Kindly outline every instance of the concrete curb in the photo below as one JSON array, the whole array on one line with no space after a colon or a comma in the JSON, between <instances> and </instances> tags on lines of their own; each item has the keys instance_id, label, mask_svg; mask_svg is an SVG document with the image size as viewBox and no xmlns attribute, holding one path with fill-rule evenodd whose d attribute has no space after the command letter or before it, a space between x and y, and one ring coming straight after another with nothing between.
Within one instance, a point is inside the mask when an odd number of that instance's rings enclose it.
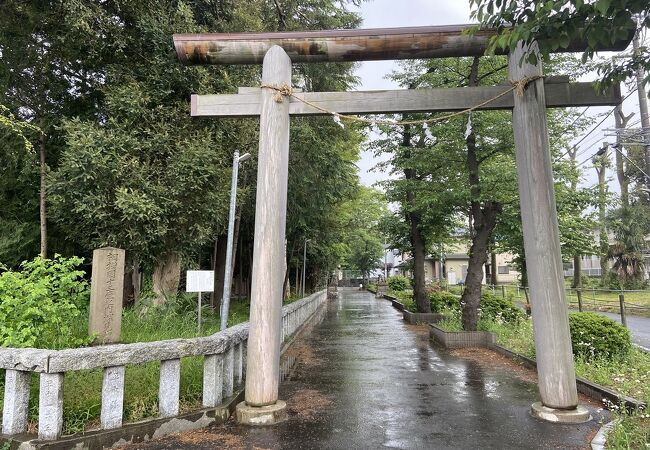
<instances>
[{"instance_id":1,"label":"concrete curb","mask_svg":"<svg viewBox=\"0 0 650 450\"><path fill-rule=\"evenodd\" d=\"M438 313L413 313L404 309L403 314L403 318L407 323L412 324L416 324L425 323L429 324L434 323L438 323L446 317L442 314Z\"/></svg>"},{"instance_id":2,"label":"concrete curb","mask_svg":"<svg viewBox=\"0 0 650 450\"><path fill-rule=\"evenodd\" d=\"M403 304L395 297L391 296L387 294L384 294L383 297L376 297L379 298L383 298L391 302L393 307L399 311L405 311L405 308Z\"/></svg>"},{"instance_id":3,"label":"concrete curb","mask_svg":"<svg viewBox=\"0 0 650 450\"><path fill-rule=\"evenodd\" d=\"M494 334L490 332L480 331L473 331L449 332L433 324L429 324L430 330L430 338L441 344L446 348L457 348L480 347L490 348L490 346L495 344L496 338Z\"/></svg>"},{"instance_id":4,"label":"concrete curb","mask_svg":"<svg viewBox=\"0 0 650 450\"><path fill-rule=\"evenodd\" d=\"M591 442L591 450L604 450L606 442L607 436L612 429L620 420L615 420L609 422L601 427L596 435Z\"/></svg>"}]
</instances>

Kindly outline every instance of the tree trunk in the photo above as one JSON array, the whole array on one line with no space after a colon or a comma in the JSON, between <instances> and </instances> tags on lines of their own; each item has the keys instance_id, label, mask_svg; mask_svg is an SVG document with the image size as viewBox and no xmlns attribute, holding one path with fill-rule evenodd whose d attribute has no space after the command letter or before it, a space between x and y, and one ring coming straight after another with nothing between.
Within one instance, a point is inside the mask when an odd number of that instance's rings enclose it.
<instances>
[{"instance_id":1,"label":"tree trunk","mask_svg":"<svg viewBox=\"0 0 650 450\"><path fill-rule=\"evenodd\" d=\"M425 265L425 245L423 237L418 227L420 220L419 214L414 213L410 213L411 231L411 244L413 252L414 268L413 266L414 290L414 299L418 312L425 313L431 312L430 306L430 302L426 295L425 276L424 263Z\"/></svg>"},{"instance_id":2,"label":"tree trunk","mask_svg":"<svg viewBox=\"0 0 650 450\"><path fill-rule=\"evenodd\" d=\"M239 265L238 272L237 295L239 299L244 298L243 279L243 263L244 259L243 242L242 236L240 234L238 245L239 249L238 254L239 254L238 263Z\"/></svg>"},{"instance_id":3,"label":"tree trunk","mask_svg":"<svg viewBox=\"0 0 650 450\"><path fill-rule=\"evenodd\" d=\"M410 188L406 193L406 202L409 206L407 214L408 223L410 224L410 240L413 259L413 298L418 312L423 313L431 313L431 308L430 301L426 294L425 277L425 271L424 269L426 246L424 238L419 228L421 219L420 215L415 208L415 194ZM405 124L404 130L402 146L408 149L411 145L411 127ZM414 169L405 169L404 172L406 180L413 180L417 178L416 174ZM410 157L410 153L406 149L405 154L406 158Z\"/></svg>"},{"instance_id":4,"label":"tree trunk","mask_svg":"<svg viewBox=\"0 0 650 450\"><path fill-rule=\"evenodd\" d=\"M292 241L291 248L290 252L287 253L286 258L285 275L283 287L283 292L285 297L290 295L290 288L289 284L290 272L290 262L293 258L295 249L295 241Z\"/></svg>"},{"instance_id":5,"label":"tree trunk","mask_svg":"<svg viewBox=\"0 0 650 450\"><path fill-rule=\"evenodd\" d=\"M481 194L479 171L480 162L478 158L475 133L471 128L466 138L467 154L467 164L471 197L470 206L470 215L472 226L470 233L472 240L469 256L468 269L465 281L465 288L461 297L463 329L467 331L476 331L478 327L478 309L480 305L483 274L483 267L487 260L487 251L492 232L496 224L496 219L502 208L499 203L490 201L480 202ZM479 58L475 57L472 63L468 86L478 86L478 78Z\"/></svg>"},{"instance_id":6,"label":"tree trunk","mask_svg":"<svg viewBox=\"0 0 650 450\"><path fill-rule=\"evenodd\" d=\"M132 274L133 270L132 268L128 270L125 270L124 274L123 287L123 307L126 307L130 305L135 303L135 299L133 282L133 278Z\"/></svg>"},{"instance_id":7,"label":"tree trunk","mask_svg":"<svg viewBox=\"0 0 650 450\"><path fill-rule=\"evenodd\" d=\"M491 259L490 263L491 269L490 275L491 275L490 283L493 285L497 285L498 281L498 277L497 258L496 252L492 251L490 254L490 259Z\"/></svg>"},{"instance_id":8,"label":"tree trunk","mask_svg":"<svg viewBox=\"0 0 650 450\"><path fill-rule=\"evenodd\" d=\"M582 287L582 268L581 263L582 259L581 255L574 255L573 257L574 273L572 287L574 288L578 288Z\"/></svg>"},{"instance_id":9,"label":"tree trunk","mask_svg":"<svg viewBox=\"0 0 650 450\"><path fill-rule=\"evenodd\" d=\"M46 198L46 175L47 171L46 160L46 147L47 137L45 134L41 134L39 141L40 171L40 194L39 203L40 225L40 253L41 257L46 258L47 256L47 221Z\"/></svg>"},{"instance_id":10,"label":"tree trunk","mask_svg":"<svg viewBox=\"0 0 650 450\"><path fill-rule=\"evenodd\" d=\"M168 298L175 296L178 290L180 279L180 274L181 260L179 255L174 253L168 253L158 260L155 265L152 278L153 284L153 290L156 295L154 302L156 306L164 304Z\"/></svg>"},{"instance_id":11,"label":"tree trunk","mask_svg":"<svg viewBox=\"0 0 650 450\"><path fill-rule=\"evenodd\" d=\"M574 267L574 277L572 287L575 288L582 286L582 268L581 264L582 256L583 255L577 254L573 255ZM574 146L575 147L570 148L568 152L572 166L572 167L576 172L578 169L576 160L578 148ZM578 177L573 177L571 181L571 192L577 192Z\"/></svg>"},{"instance_id":12,"label":"tree trunk","mask_svg":"<svg viewBox=\"0 0 650 450\"><path fill-rule=\"evenodd\" d=\"M211 297L211 305L216 311L220 311L224 285L224 278L227 243L227 235L220 235L215 241L215 245L213 255L214 285Z\"/></svg>"},{"instance_id":13,"label":"tree trunk","mask_svg":"<svg viewBox=\"0 0 650 450\"><path fill-rule=\"evenodd\" d=\"M487 259L487 248L493 226L482 226L478 229L475 224L475 235L470 250L467 274L465 280L465 288L461 298L462 311L463 329L467 331L476 331L478 326L478 309L480 305L481 294L483 275L483 266Z\"/></svg>"},{"instance_id":14,"label":"tree trunk","mask_svg":"<svg viewBox=\"0 0 650 450\"><path fill-rule=\"evenodd\" d=\"M601 156L594 158L594 163L598 176L598 198L599 220L600 233L599 238L599 246L601 274L601 285L605 285L607 281L607 276L609 271L608 262L609 245L606 224L606 197L607 193L606 180L606 171L608 160L608 155L607 152Z\"/></svg>"},{"instance_id":15,"label":"tree trunk","mask_svg":"<svg viewBox=\"0 0 650 450\"><path fill-rule=\"evenodd\" d=\"M232 256L231 267L231 277L234 278L236 264L238 256L238 245L237 245L239 238L241 217L241 213L236 215L234 227L233 240Z\"/></svg>"},{"instance_id":16,"label":"tree trunk","mask_svg":"<svg viewBox=\"0 0 650 450\"><path fill-rule=\"evenodd\" d=\"M140 269L138 257L130 257L131 260L129 269L125 271L124 278L123 296L125 305L137 303L140 295L140 275L139 271Z\"/></svg>"}]
</instances>

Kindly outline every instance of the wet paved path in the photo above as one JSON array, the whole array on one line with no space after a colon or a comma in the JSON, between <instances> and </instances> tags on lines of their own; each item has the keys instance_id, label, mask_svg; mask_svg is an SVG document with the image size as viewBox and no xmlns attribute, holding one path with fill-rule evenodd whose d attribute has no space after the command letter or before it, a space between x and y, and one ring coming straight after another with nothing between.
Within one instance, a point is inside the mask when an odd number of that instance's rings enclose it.
<instances>
[{"instance_id":1,"label":"wet paved path","mask_svg":"<svg viewBox=\"0 0 650 450\"><path fill-rule=\"evenodd\" d=\"M483 449L588 448L589 437L599 428L596 421L580 425L554 425L533 419L528 413L531 403L538 399L537 386L501 366L457 357L429 345L425 326L407 326L387 301L374 299L371 294L342 288L339 300L330 302L311 332L300 335L285 356L296 363L282 382L280 397L288 401L290 418L287 422L272 427L252 428L239 426L232 421L203 431L188 433L130 448L165 449L251 448L262 449Z\"/></svg>"}]
</instances>

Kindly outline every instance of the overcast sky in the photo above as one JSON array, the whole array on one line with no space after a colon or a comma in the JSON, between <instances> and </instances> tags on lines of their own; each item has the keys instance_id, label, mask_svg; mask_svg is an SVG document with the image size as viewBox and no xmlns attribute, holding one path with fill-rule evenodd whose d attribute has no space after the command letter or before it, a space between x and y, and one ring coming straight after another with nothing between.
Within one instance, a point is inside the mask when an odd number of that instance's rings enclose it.
<instances>
[{"instance_id":1,"label":"overcast sky","mask_svg":"<svg viewBox=\"0 0 650 450\"><path fill-rule=\"evenodd\" d=\"M363 28L461 24L470 22L469 16L470 10L467 0L399 0L371 0L362 3L359 11L363 18ZM361 79L359 90L394 89L399 88L396 84L384 77L397 68L395 61L362 62L356 73ZM605 137L603 129L615 127L611 116L580 144L578 162L582 162L597 151L603 140L614 141L614 137ZM372 167L379 161L371 152L363 150L359 164L360 178L363 184L370 186L379 180L386 179L389 175L372 171ZM631 124L639 120L637 94L635 92L624 104L625 113L636 112ZM584 184L589 185L595 184L597 179L595 171L590 164L586 162L586 179ZM588 110L586 115L595 115L612 110L608 107L593 107ZM617 183L613 181L614 173L610 171L607 175L611 178L610 189L619 191ZM627 91L623 87L624 95Z\"/></svg>"}]
</instances>

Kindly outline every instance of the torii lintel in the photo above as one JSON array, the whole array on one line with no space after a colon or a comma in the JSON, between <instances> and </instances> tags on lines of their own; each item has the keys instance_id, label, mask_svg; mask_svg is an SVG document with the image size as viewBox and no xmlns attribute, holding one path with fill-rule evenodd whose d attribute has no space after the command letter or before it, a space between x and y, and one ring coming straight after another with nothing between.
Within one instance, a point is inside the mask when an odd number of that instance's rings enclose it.
<instances>
[{"instance_id":1,"label":"torii lintel","mask_svg":"<svg viewBox=\"0 0 650 450\"><path fill-rule=\"evenodd\" d=\"M419 89L337 92L313 92L295 93L295 98L289 98L289 114L293 116L324 115L324 110L336 112L340 114L373 114L462 111L488 101L490 102L475 109L482 110L506 110L514 108L514 99L512 95L507 95L496 98L510 87L509 85L450 88ZM568 77L547 77L544 84L547 108L581 106L615 106L621 102L620 86L614 86L602 92L596 91L593 84L588 82L569 83ZM191 95L191 115L197 117L203 116L220 117L258 117L261 113L261 88L239 88L239 94ZM322 109L310 106L315 105Z\"/></svg>"},{"instance_id":2,"label":"torii lintel","mask_svg":"<svg viewBox=\"0 0 650 450\"><path fill-rule=\"evenodd\" d=\"M488 29L468 33L476 24L432 26L417 27L286 32L175 34L173 38L178 58L185 64L260 64L268 50L274 45L282 47L294 63L305 62L335 62L377 60L418 59L451 57L480 56L485 53L489 39L496 34L496 30ZM631 41L630 37L596 49L602 51L623 51ZM582 52L587 46L584 41L571 42L562 52Z\"/></svg>"}]
</instances>

